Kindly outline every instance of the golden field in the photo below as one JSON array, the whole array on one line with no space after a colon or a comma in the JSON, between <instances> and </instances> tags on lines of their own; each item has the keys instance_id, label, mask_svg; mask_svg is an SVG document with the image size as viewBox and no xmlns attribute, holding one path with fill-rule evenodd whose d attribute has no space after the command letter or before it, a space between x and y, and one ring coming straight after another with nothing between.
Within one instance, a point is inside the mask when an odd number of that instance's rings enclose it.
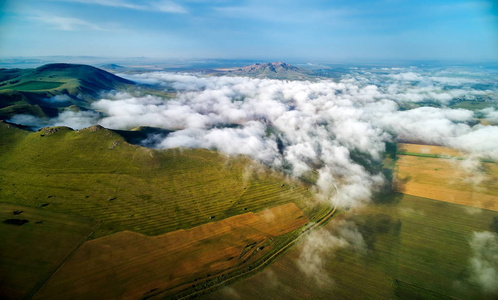
<instances>
[{"instance_id":1,"label":"golden field","mask_svg":"<svg viewBox=\"0 0 498 300\"><path fill-rule=\"evenodd\" d=\"M482 162L461 157L462 153L444 147L408 144L404 144L400 147L410 153L446 155L458 156L458 158L426 157L411 155L398 155L397 166L397 179L396 186L398 191L410 195L492 210L498 211L498 164L489 162Z\"/></svg>"}]
</instances>

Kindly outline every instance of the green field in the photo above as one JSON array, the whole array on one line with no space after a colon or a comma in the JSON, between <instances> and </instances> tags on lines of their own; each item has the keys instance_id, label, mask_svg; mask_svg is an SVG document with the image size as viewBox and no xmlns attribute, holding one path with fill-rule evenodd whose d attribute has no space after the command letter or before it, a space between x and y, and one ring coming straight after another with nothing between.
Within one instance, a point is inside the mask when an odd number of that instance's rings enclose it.
<instances>
[{"instance_id":1,"label":"green field","mask_svg":"<svg viewBox=\"0 0 498 300\"><path fill-rule=\"evenodd\" d=\"M57 88L64 84L64 82L44 81L27 81L19 84L12 85L6 86L0 86L0 90L5 89L11 89L19 91L26 91L45 90L49 90Z\"/></svg>"},{"instance_id":2,"label":"green field","mask_svg":"<svg viewBox=\"0 0 498 300\"><path fill-rule=\"evenodd\" d=\"M448 297L459 299L493 299L493 295L483 294L470 278L469 263L472 253L470 242L473 231L488 231L498 216L496 212L478 209L470 209L464 206L405 195L400 199L395 199L389 204L379 204L371 205L359 213L342 215L342 219L354 222L357 228L362 234L367 246L365 251L355 251L350 248L341 249L336 251L332 249L322 258L324 272L316 277L324 275L332 280L326 285L319 285L314 277L310 277L299 271L296 262L302 253L299 246L295 247L282 256L270 267L257 275L212 294L205 298L214 299L220 298L239 299L422 299L444 299ZM340 218L335 218L326 228L333 231Z\"/></svg>"},{"instance_id":3,"label":"green field","mask_svg":"<svg viewBox=\"0 0 498 300\"><path fill-rule=\"evenodd\" d=\"M2 221L0 225L0 235L2 239L0 246L0 294L2 299L20 299L32 296L35 291L46 281L71 252L81 245L93 231L97 223L91 220L77 216L57 213L43 208L36 208L4 203L0 203L0 217ZM27 220L28 222L22 225L15 225L3 222L7 220Z\"/></svg>"}]
</instances>

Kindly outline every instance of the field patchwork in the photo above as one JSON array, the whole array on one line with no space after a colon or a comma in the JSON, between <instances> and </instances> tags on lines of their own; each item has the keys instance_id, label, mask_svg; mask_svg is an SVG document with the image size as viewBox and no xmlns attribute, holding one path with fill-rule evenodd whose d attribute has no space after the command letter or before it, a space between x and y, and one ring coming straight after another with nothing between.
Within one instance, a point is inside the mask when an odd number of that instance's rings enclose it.
<instances>
[{"instance_id":1,"label":"field patchwork","mask_svg":"<svg viewBox=\"0 0 498 300\"><path fill-rule=\"evenodd\" d=\"M127 231L88 241L62 266L43 289L36 295L34 299L54 299L62 296L77 299L103 298L108 299L135 299L154 296L159 298L167 296L214 277L247 267L258 260L270 254L274 248L273 239L297 229L310 221L293 202L263 210L257 213L246 213L215 222L184 230L180 230L153 237Z\"/></svg>"},{"instance_id":2,"label":"field patchwork","mask_svg":"<svg viewBox=\"0 0 498 300\"><path fill-rule=\"evenodd\" d=\"M336 248L326 239L314 240L320 247L314 254L315 272L306 273L301 270L300 266L305 248L306 239L288 251L264 271L204 297L204 299L452 299L496 299L495 295L485 293L476 285L472 275L470 260L474 254L470 244L474 232L496 230L498 214L494 211L475 208L471 210L466 206L407 195L395 194L391 202L384 204L371 204L361 210L336 216L331 222L316 232L323 231L326 238L330 232L337 237L341 237L340 232L346 223L360 231L364 242L362 247L358 248L347 246Z\"/></svg>"}]
</instances>

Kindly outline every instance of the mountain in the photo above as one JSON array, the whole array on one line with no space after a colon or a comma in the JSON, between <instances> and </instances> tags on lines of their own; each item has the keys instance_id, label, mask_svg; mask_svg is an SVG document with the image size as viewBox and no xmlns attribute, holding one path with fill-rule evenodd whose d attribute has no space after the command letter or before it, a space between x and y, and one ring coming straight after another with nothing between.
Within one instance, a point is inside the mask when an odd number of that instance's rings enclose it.
<instances>
[{"instance_id":1,"label":"mountain","mask_svg":"<svg viewBox=\"0 0 498 300\"><path fill-rule=\"evenodd\" d=\"M284 79L307 79L312 76L313 76L312 72L302 68L296 67L286 63L282 62L274 62L270 63L257 63L252 65L246 66L236 69L228 70L227 75L245 76L261 78Z\"/></svg>"},{"instance_id":2,"label":"mountain","mask_svg":"<svg viewBox=\"0 0 498 300\"><path fill-rule=\"evenodd\" d=\"M125 89L133 85L134 83L103 70L87 65L57 63L44 65L33 69L0 69L0 119L7 119L17 114L30 114L40 117L44 117L57 115L58 111L72 105L82 108L88 108L91 102L98 96L101 91L120 89Z\"/></svg>"}]
</instances>

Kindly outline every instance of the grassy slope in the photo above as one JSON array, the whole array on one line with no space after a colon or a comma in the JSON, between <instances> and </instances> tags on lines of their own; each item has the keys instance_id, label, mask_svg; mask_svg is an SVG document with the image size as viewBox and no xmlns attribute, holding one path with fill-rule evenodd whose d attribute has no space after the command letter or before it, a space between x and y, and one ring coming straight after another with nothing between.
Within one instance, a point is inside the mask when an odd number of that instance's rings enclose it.
<instances>
[{"instance_id":1,"label":"grassy slope","mask_svg":"<svg viewBox=\"0 0 498 300\"><path fill-rule=\"evenodd\" d=\"M487 210L473 209L471 213L468 208L464 206L405 195L399 202L371 205L356 216L343 216L356 223L368 246L365 254L348 249L331 251L322 258L324 270L332 281L323 285L299 272L296 263L301 253L299 247L293 248L263 272L211 295L207 298L270 299L329 299L333 297L339 299L423 299L451 297L462 299L493 299L481 293L478 288L469 281L469 260L471 256L469 241L473 231L488 230L497 214ZM336 220L329 223L329 229L334 227Z\"/></svg>"},{"instance_id":2,"label":"grassy slope","mask_svg":"<svg viewBox=\"0 0 498 300\"><path fill-rule=\"evenodd\" d=\"M37 207L45 203L49 204L45 209L79 215L103 221L94 238L123 230L129 230L151 235L155 235L178 229L191 227L249 211L258 211L266 207L293 201L312 217L312 208L305 205L312 197L306 187L295 182L284 183L284 178L261 167L253 165L249 159L242 157L232 158L207 150L180 150L156 151L126 143L122 137L108 130L94 127L76 132L61 126L55 134L43 131L31 133L1 123L0 131L0 201ZM259 173L251 168L263 170ZM319 208L323 213L327 209Z\"/></svg>"}]
</instances>

